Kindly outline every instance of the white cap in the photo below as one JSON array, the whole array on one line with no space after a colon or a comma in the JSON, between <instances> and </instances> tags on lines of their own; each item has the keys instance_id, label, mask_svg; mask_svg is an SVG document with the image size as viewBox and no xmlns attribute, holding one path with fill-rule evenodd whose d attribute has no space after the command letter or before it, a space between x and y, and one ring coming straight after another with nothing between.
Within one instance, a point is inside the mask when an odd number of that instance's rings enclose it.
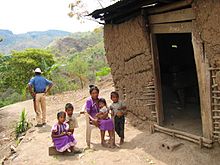
<instances>
[{"instance_id":1,"label":"white cap","mask_svg":"<svg viewBox=\"0 0 220 165\"><path fill-rule=\"evenodd\" d=\"M41 69L39 68L37 68L33 71L36 73L42 73Z\"/></svg>"}]
</instances>

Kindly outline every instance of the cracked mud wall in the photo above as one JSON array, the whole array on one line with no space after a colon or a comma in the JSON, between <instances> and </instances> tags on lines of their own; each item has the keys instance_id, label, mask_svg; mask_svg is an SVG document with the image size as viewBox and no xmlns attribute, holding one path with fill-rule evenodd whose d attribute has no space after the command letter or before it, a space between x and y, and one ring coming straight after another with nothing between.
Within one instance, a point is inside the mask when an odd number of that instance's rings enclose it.
<instances>
[{"instance_id":1,"label":"cracked mud wall","mask_svg":"<svg viewBox=\"0 0 220 165\"><path fill-rule=\"evenodd\" d=\"M211 66L214 67L220 67L220 1L218 0L194 0L194 2L192 6L194 11L196 15L196 19L193 23L193 29L192 29L195 39L196 37L197 42L200 42L203 46L204 56L208 59Z\"/></svg>"},{"instance_id":2,"label":"cracked mud wall","mask_svg":"<svg viewBox=\"0 0 220 165\"><path fill-rule=\"evenodd\" d=\"M117 25L105 25L104 30L104 41L105 45L106 55L111 71L116 90L119 92L121 99L124 99L127 105L129 111L143 120L147 120L150 116L150 110L147 106L147 101L143 98L143 94L146 92L145 89L146 85L151 81L153 76L152 67L152 61L150 49L150 43L149 34L146 30L144 18L141 15L124 23Z\"/></svg>"},{"instance_id":3,"label":"cracked mud wall","mask_svg":"<svg viewBox=\"0 0 220 165\"><path fill-rule=\"evenodd\" d=\"M141 15L124 23L117 25L105 25L104 30L104 39L107 59L112 71L113 78L116 89L120 93L121 99L124 95L129 110L140 118L145 119L150 116L150 111L146 105L146 100L142 99L145 91L144 87L153 79L152 63L150 47L149 33L146 28L144 19ZM192 30L193 36L200 47L201 53L202 58L206 58L212 67L220 67L220 9L220 0L212 0L208 1L204 0L194 0L192 7L195 13L196 18L193 22L193 28Z\"/></svg>"},{"instance_id":4,"label":"cracked mud wall","mask_svg":"<svg viewBox=\"0 0 220 165\"><path fill-rule=\"evenodd\" d=\"M214 128L213 121L213 115L217 115L212 113L212 108L211 104L212 100L210 96L211 96L211 79L210 74L209 67L218 68L220 67L220 16L219 18L220 12L220 0L194 0L193 5L192 3L192 8L195 14L195 20L192 21L193 24L192 29L193 42L194 52L197 69L197 73L199 84L200 98L201 114L203 129L203 136L212 140ZM218 78L216 84L219 84Z\"/></svg>"}]
</instances>

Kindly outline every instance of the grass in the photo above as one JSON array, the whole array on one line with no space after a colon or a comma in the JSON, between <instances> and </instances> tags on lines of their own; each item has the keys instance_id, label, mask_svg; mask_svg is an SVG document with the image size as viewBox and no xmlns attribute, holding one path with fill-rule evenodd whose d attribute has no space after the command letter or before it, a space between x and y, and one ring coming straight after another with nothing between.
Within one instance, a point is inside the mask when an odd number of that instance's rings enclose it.
<instances>
[{"instance_id":1,"label":"grass","mask_svg":"<svg viewBox=\"0 0 220 165\"><path fill-rule=\"evenodd\" d=\"M27 119L27 114L25 109L23 109L20 115L19 121L17 122L15 131L16 133L16 138L18 138L21 134L26 132L30 127L30 125Z\"/></svg>"}]
</instances>

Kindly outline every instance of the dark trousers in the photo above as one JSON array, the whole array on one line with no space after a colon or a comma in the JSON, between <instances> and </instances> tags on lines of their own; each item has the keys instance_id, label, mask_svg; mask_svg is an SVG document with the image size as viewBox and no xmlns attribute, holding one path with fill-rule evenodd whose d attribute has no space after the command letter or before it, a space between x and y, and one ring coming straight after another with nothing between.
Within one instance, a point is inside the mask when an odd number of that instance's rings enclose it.
<instances>
[{"instance_id":1,"label":"dark trousers","mask_svg":"<svg viewBox=\"0 0 220 165\"><path fill-rule=\"evenodd\" d=\"M125 116L120 116L122 117L115 116L114 120L115 124L115 130L118 135L120 138L124 138L124 128L125 120Z\"/></svg>"}]
</instances>

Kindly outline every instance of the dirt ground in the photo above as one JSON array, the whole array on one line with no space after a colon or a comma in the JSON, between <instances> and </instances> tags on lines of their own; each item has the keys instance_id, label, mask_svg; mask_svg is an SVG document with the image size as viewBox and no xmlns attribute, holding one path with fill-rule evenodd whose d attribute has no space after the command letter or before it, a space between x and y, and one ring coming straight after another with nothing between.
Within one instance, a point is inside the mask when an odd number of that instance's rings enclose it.
<instances>
[{"instance_id":1,"label":"dirt ground","mask_svg":"<svg viewBox=\"0 0 220 165\"><path fill-rule=\"evenodd\" d=\"M78 142L77 147L85 149L83 153L72 156L49 156L48 151L48 147L52 145L50 134L51 127L56 121L56 112L62 110L63 110L65 103L70 102L74 104L76 111L80 111L82 106L85 102L86 98L89 97L88 91L85 89L73 92L69 92L47 97L47 115L48 125L43 128L31 128L27 133L25 137L17 147L17 153L10 157L5 163L6 164L26 165L27 164L35 165L48 164L46 165L54 164L66 164L70 163L74 164L99 165L115 165L119 164L134 165L146 165L150 164L167 165L218 165L220 161L220 148L217 144L213 149L200 148L198 145L178 139L174 139L167 135L159 133L150 134L149 132L148 125L141 122L142 121L137 120L135 116L128 114L125 132L125 143L120 148L110 149L101 147L100 142L100 137L98 128L92 131L92 145L91 149L86 149L85 136L85 119L83 115L78 118L79 128L75 130L75 136ZM9 153L10 145L15 144L13 137L13 133L15 123L18 118L19 114L24 107L27 110L29 119L33 122L35 122L33 119L35 115L32 106L32 100L18 103L0 109L0 157L1 159ZM100 96L106 98L110 104L109 93L114 89L111 79L108 79L98 85L101 91ZM169 151L161 147L161 142L167 142L172 143L179 142L184 143L180 147L173 151ZM117 143L119 140L117 137L116 139Z\"/></svg>"}]
</instances>

